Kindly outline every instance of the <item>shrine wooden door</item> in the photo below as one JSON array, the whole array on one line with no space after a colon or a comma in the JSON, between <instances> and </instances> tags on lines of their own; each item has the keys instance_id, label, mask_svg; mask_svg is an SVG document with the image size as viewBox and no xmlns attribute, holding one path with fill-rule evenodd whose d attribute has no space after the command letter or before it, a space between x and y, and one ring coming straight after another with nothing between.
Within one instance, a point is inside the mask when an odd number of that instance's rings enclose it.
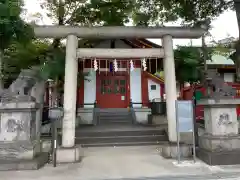
<instances>
[{"instance_id":1,"label":"shrine wooden door","mask_svg":"<svg viewBox=\"0 0 240 180\"><path fill-rule=\"evenodd\" d=\"M100 108L125 108L128 106L127 101L127 76L123 75L124 76L106 75L99 75L99 77L97 81L97 103Z\"/></svg>"}]
</instances>

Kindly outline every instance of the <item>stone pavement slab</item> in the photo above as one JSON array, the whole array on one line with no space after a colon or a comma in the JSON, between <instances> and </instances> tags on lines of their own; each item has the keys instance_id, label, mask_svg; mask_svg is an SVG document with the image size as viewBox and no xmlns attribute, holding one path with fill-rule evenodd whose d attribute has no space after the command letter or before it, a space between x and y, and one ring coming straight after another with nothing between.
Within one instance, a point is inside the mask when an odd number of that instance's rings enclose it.
<instances>
[{"instance_id":1,"label":"stone pavement slab","mask_svg":"<svg viewBox=\"0 0 240 180\"><path fill-rule=\"evenodd\" d=\"M39 170L35 171L22 171L0 172L0 180L29 180L33 179L40 180L156 180L160 179L173 180L186 180L190 179L199 180L207 179L211 180L220 179L233 179L235 178L240 179L240 166L215 166L211 167L198 160L196 164L193 164L192 161L186 161L179 165L177 164L175 160L167 160L161 157L157 146L146 146L144 147L115 147L87 148L85 149L84 157L81 163L71 164L63 164L59 165L55 168L50 164Z\"/></svg>"}]
</instances>

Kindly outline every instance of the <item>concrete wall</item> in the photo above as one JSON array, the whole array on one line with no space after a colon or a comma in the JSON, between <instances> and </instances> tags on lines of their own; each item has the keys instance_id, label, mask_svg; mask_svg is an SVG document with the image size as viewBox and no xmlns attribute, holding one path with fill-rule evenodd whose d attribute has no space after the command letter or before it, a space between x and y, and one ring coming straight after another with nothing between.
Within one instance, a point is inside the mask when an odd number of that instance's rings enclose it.
<instances>
[{"instance_id":1,"label":"concrete wall","mask_svg":"<svg viewBox=\"0 0 240 180\"><path fill-rule=\"evenodd\" d=\"M161 97L161 88L160 84L157 83L149 79L148 80L148 96L150 101L152 101L152 100L157 98L160 99ZM151 89L151 86L156 86L156 89L155 90Z\"/></svg>"},{"instance_id":2,"label":"concrete wall","mask_svg":"<svg viewBox=\"0 0 240 180\"><path fill-rule=\"evenodd\" d=\"M167 125L168 121L167 123L167 117L162 115L152 115L152 123L156 125Z\"/></svg>"},{"instance_id":3,"label":"concrete wall","mask_svg":"<svg viewBox=\"0 0 240 180\"><path fill-rule=\"evenodd\" d=\"M223 76L225 82L234 82L234 73L224 73Z\"/></svg>"},{"instance_id":4,"label":"concrete wall","mask_svg":"<svg viewBox=\"0 0 240 180\"><path fill-rule=\"evenodd\" d=\"M84 104L89 103L94 103L96 99L96 73L93 69L92 72L90 68L86 68L85 67L84 72L90 72L87 78L91 81L89 81L85 80L84 83ZM92 108L95 106L93 105L84 105L84 108Z\"/></svg>"},{"instance_id":5,"label":"concrete wall","mask_svg":"<svg viewBox=\"0 0 240 180\"><path fill-rule=\"evenodd\" d=\"M148 122L148 115L151 114L151 109L149 108L134 108L136 119L137 123L142 124L147 124Z\"/></svg>"},{"instance_id":6,"label":"concrete wall","mask_svg":"<svg viewBox=\"0 0 240 180\"><path fill-rule=\"evenodd\" d=\"M93 124L93 109L91 108L78 108L77 111L77 118L78 124Z\"/></svg>"},{"instance_id":7,"label":"concrete wall","mask_svg":"<svg viewBox=\"0 0 240 180\"><path fill-rule=\"evenodd\" d=\"M136 68L132 71L130 71L130 96L132 100L132 102L139 103L143 102L142 101L142 93L141 76L141 68ZM139 104L134 104L133 107L140 107L143 105Z\"/></svg>"}]
</instances>

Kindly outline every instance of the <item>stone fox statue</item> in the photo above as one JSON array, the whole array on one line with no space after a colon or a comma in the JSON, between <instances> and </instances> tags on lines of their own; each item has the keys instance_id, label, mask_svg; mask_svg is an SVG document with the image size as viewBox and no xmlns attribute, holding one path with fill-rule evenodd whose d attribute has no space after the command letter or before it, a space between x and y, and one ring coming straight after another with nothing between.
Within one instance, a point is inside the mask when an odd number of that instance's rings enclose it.
<instances>
[{"instance_id":1,"label":"stone fox statue","mask_svg":"<svg viewBox=\"0 0 240 180\"><path fill-rule=\"evenodd\" d=\"M1 102L4 101L10 101L24 99L24 100L28 100L32 99L29 95L29 93L32 88L36 83L37 79L37 72L38 74L37 68L33 67L35 68L30 69L26 69L22 70L18 77L9 87L9 88L2 90L2 92L0 92Z\"/></svg>"},{"instance_id":2,"label":"stone fox statue","mask_svg":"<svg viewBox=\"0 0 240 180\"><path fill-rule=\"evenodd\" d=\"M236 91L233 87L228 85L228 84L224 82L224 79L220 77L219 73L215 70L208 70L206 74L206 77L207 87L211 89L212 91L212 92L208 98L213 98L217 100L223 98L234 98L236 95Z\"/></svg>"}]
</instances>

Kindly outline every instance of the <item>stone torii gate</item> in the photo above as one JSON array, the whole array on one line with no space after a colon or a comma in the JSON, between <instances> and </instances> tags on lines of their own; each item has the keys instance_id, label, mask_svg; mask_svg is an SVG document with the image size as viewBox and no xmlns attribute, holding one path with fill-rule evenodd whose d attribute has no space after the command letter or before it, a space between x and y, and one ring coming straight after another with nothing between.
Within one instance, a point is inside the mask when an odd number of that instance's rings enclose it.
<instances>
[{"instance_id":1,"label":"stone torii gate","mask_svg":"<svg viewBox=\"0 0 240 180\"><path fill-rule=\"evenodd\" d=\"M71 162L79 160L79 149L75 145L75 130L76 112L77 82L78 64L77 59L82 57L86 58L90 57L109 58L126 58L130 57L135 58L153 57L164 58L163 64L164 64L165 89L166 95L167 116L168 124L168 131L169 141L173 142L177 142L175 109L175 100L177 99L176 86L175 68L173 46L173 38L199 38L204 34L205 30L200 28L174 27L117 27L118 26L110 27L82 27L60 26L41 26L33 28L37 38L67 38L66 53L65 75L64 94L64 114L62 130L62 147L58 151L58 162ZM163 48L157 49L94 49L82 48L78 49L78 38L89 38L106 39L113 38L117 39L122 38L162 38L162 42Z\"/></svg>"}]
</instances>

